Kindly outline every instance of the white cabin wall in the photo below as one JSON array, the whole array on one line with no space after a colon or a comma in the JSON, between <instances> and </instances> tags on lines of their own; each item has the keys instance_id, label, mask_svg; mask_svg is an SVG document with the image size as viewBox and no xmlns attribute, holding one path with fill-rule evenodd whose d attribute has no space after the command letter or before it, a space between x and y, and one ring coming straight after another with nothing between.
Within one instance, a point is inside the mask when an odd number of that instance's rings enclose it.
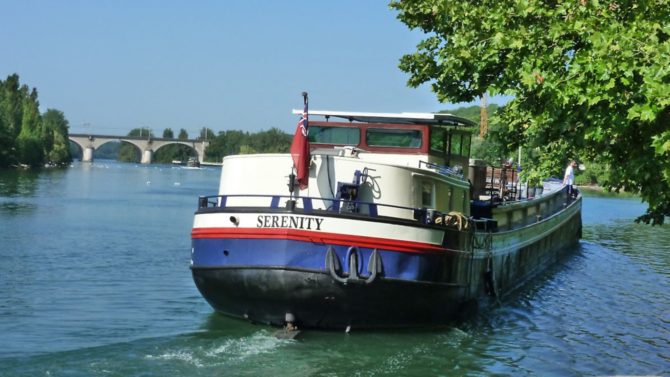
<instances>
[{"instance_id":1,"label":"white cabin wall","mask_svg":"<svg viewBox=\"0 0 670 377\"><path fill-rule=\"evenodd\" d=\"M224 157L219 189L219 195L289 195L288 186L288 177L291 173L293 164L290 154L250 154L248 155L236 155Z\"/></svg>"},{"instance_id":2,"label":"white cabin wall","mask_svg":"<svg viewBox=\"0 0 670 377\"><path fill-rule=\"evenodd\" d=\"M322 155L313 157L315 177L310 181L309 196L318 196L331 198L337 194L338 182L352 183L354 179L354 174L356 170L363 172L366 167L369 169L367 182L360 187L358 197L359 201L408 207L414 207L416 202L414 195L408 194L408 190L414 192L414 187L411 176L407 170L390 165L381 164L368 160L352 157L329 156ZM379 215L412 218L412 211L383 207L378 207ZM331 176L330 181L328 177L329 171ZM328 186L332 185L332 191Z\"/></svg>"},{"instance_id":3,"label":"white cabin wall","mask_svg":"<svg viewBox=\"0 0 670 377\"><path fill-rule=\"evenodd\" d=\"M337 182L352 182L356 170L363 171L367 166L370 178L360 187L358 200L368 202L406 207L419 208L424 206L422 198L422 186L424 182L430 182L433 186L433 204L431 208L446 212L454 210L467 214L469 213L469 205L462 200L467 197L467 184L463 182L459 185L449 182L449 178L426 169L419 169L419 160L426 160L420 156L412 156L408 159L406 155L398 158L398 165L389 165L389 155L384 155L379 157L360 154L360 157L347 157L319 155L313 157L314 166L312 170L313 176L310 181L309 196L330 198L337 194ZM380 215L407 217L411 218L413 214L405 210L386 208L379 208ZM328 178L329 171L331 175L330 182ZM378 161L383 157L384 163Z\"/></svg>"},{"instance_id":4,"label":"white cabin wall","mask_svg":"<svg viewBox=\"0 0 670 377\"><path fill-rule=\"evenodd\" d=\"M432 208L442 212L457 211L469 214L469 206L463 201L463 197L467 197L467 183L460 182L427 169L418 169L419 161L425 160L425 156L410 156L404 155L397 157L390 155L376 156L362 153L358 156L349 157L326 155L313 155L310 162L309 184L307 189L295 192L296 196L334 198L337 194L338 182L352 183L356 169L363 172L365 168L369 168L367 182L360 186L358 200L372 203L414 208L423 207L422 194L422 182L430 182L432 186ZM224 160L219 191L220 195L277 195L288 196L288 176L291 172L292 160L290 154L255 154L228 156ZM378 207L379 215L413 219L413 214L410 210L388 207ZM268 198L258 199L241 199L229 198L229 203L240 205L269 205ZM329 201L313 201L314 209L326 209L333 203ZM303 205L298 200L298 208ZM380 161L383 157L384 163Z\"/></svg>"}]
</instances>

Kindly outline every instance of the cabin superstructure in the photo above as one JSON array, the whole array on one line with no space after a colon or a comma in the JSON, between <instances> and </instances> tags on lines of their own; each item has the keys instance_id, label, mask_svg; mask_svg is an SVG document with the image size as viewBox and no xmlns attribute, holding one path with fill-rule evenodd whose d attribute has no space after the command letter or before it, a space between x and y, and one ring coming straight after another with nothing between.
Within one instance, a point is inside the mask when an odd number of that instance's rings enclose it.
<instances>
[{"instance_id":1,"label":"cabin superstructure","mask_svg":"<svg viewBox=\"0 0 670 377\"><path fill-rule=\"evenodd\" d=\"M388 205L376 209L379 215L396 216L403 218L413 218L415 214L397 207L423 208L446 212L457 211L467 216L470 212L467 172L473 122L450 114L398 113L400 114L325 111L311 110L308 136L311 152L309 185L307 189L299 192L297 196L339 199L345 198L355 202ZM249 192L250 187L254 194L267 194L287 191L287 178L291 172L292 162L290 156L252 155L226 157L221 179L220 194ZM232 177L247 176L252 172L263 170L264 184L253 185L237 180ZM328 208L332 203L313 203L314 208ZM364 213L369 211L367 206L359 206L358 210ZM243 158L244 163L239 165L232 161ZM273 175L275 179L268 179L267 174ZM325 120L314 120L321 116Z\"/></svg>"}]
</instances>

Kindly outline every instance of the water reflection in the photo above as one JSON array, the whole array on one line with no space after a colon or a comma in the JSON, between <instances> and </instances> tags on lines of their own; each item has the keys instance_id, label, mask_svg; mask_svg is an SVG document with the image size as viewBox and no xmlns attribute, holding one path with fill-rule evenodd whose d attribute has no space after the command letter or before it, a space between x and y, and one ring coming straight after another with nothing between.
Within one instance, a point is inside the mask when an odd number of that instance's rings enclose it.
<instances>
[{"instance_id":1,"label":"water reflection","mask_svg":"<svg viewBox=\"0 0 670 377\"><path fill-rule=\"evenodd\" d=\"M64 196L61 187L62 178L67 174L67 169L13 169L9 170L0 170L0 213L15 215L25 213L31 213L37 209L39 202L42 197L47 197L51 198Z\"/></svg>"},{"instance_id":2,"label":"water reflection","mask_svg":"<svg viewBox=\"0 0 670 377\"><path fill-rule=\"evenodd\" d=\"M584 238L592 242L620 252L637 262L650 267L657 273L667 276L670 275L668 268L670 264L670 229L667 225L663 226L652 226L640 224L636 224L631 221L617 221L614 226L608 226L600 224L593 226L584 228Z\"/></svg>"},{"instance_id":3,"label":"water reflection","mask_svg":"<svg viewBox=\"0 0 670 377\"><path fill-rule=\"evenodd\" d=\"M15 215L21 213L29 212L34 210L38 207L34 204L30 203L11 201L5 201L2 199L0 199L0 212L5 213L11 215Z\"/></svg>"},{"instance_id":4,"label":"water reflection","mask_svg":"<svg viewBox=\"0 0 670 377\"><path fill-rule=\"evenodd\" d=\"M13 169L11 170L0 170L0 196L5 197L25 197L34 196L37 187L37 183L40 177L41 172L38 170L22 170Z\"/></svg>"},{"instance_id":5,"label":"water reflection","mask_svg":"<svg viewBox=\"0 0 670 377\"><path fill-rule=\"evenodd\" d=\"M16 215L22 213L32 212L36 207L35 203L25 198L34 197L36 193L40 172L32 170L0 170L0 213L11 215Z\"/></svg>"}]
</instances>

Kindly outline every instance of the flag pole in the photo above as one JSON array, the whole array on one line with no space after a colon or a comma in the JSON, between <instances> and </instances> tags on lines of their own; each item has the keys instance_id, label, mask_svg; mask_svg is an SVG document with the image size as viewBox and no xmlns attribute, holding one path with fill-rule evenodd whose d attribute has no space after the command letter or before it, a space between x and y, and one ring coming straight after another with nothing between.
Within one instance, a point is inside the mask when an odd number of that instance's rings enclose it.
<instances>
[{"instance_id":1,"label":"flag pole","mask_svg":"<svg viewBox=\"0 0 670 377\"><path fill-rule=\"evenodd\" d=\"M292 199L299 194L294 194L295 186L302 190L307 188L309 179L309 168L310 152L308 136L309 129L308 114L308 92L301 92L303 98L304 106L303 112L297 124L290 151L293 162L291 174L289 177L289 189Z\"/></svg>"}]
</instances>

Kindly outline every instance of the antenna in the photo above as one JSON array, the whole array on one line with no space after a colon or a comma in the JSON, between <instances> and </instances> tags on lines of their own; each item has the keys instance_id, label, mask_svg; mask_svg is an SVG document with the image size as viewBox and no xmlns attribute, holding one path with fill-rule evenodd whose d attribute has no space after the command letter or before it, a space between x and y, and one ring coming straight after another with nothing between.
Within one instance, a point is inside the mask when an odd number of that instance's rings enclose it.
<instances>
[{"instance_id":1,"label":"antenna","mask_svg":"<svg viewBox=\"0 0 670 377\"><path fill-rule=\"evenodd\" d=\"M487 93L484 93L481 98L480 119L480 137L483 137L487 134L488 130L488 120L487 97Z\"/></svg>"}]
</instances>

